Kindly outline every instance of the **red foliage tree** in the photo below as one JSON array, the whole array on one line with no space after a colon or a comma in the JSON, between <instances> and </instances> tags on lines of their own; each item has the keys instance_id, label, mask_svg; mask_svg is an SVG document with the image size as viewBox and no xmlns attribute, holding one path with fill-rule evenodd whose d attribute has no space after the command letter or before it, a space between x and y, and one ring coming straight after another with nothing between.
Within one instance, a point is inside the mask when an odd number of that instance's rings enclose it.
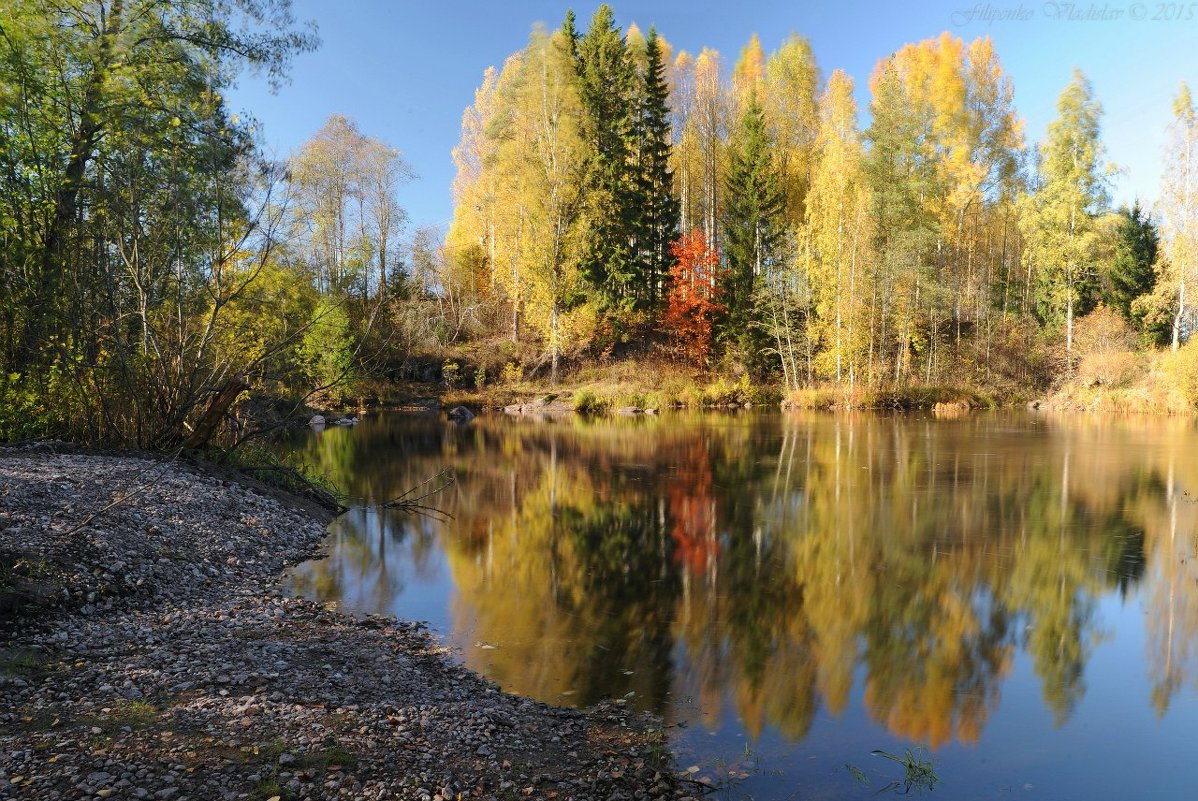
<instances>
[{"instance_id":1,"label":"red foliage tree","mask_svg":"<svg viewBox=\"0 0 1198 801\"><path fill-rule=\"evenodd\" d=\"M675 340L684 356L699 366L703 365L711 350L714 317L724 309L718 302L720 269L718 251L708 245L701 229L696 228L684 233L670 248L676 262L669 274L669 284L663 323Z\"/></svg>"},{"instance_id":2,"label":"red foliage tree","mask_svg":"<svg viewBox=\"0 0 1198 801\"><path fill-rule=\"evenodd\" d=\"M716 504L714 496L714 480L710 457L706 444L697 443L689 447L685 459L679 460L679 470L675 472L668 486L669 510L673 525L671 536L675 542L674 561L693 575L702 575L715 565L720 549L717 534Z\"/></svg>"}]
</instances>

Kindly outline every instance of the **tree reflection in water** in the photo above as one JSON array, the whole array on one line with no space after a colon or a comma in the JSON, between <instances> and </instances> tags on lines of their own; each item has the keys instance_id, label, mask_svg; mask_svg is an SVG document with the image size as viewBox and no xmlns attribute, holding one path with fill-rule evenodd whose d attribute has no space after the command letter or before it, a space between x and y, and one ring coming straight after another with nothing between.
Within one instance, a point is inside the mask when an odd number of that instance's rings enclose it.
<instances>
[{"instance_id":1,"label":"tree reflection in water","mask_svg":"<svg viewBox=\"0 0 1198 801\"><path fill-rule=\"evenodd\" d=\"M494 650L463 647L465 661L515 692L559 703L586 704L631 693L630 703L713 728L731 711L754 737L770 726L794 741L806 736L819 709L838 716L849 706L855 681L863 681L863 707L894 735L933 746L978 741L1018 653L1026 653L1039 680L1044 704L1060 726L1086 693L1086 665L1104 634L1096 609L1108 593L1126 598L1146 585L1150 702L1161 715L1178 689L1198 674L1198 598L1194 552L1195 506L1182 490L1198 487L1198 460L1187 458L1196 442L1190 423L1168 420L1087 422L997 415L945 422L913 416L751 415L536 423L484 416L464 428L398 415L302 438L293 453L366 502L384 501L449 465L459 479L437 502L454 519L446 523L355 509L332 528L332 558L304 566L294 581L302 593L368 610L401 612L412 578L427 574L435 554L441 554L452 583L449 620L456 643L498 643Z\"/></svg>"}]
</instances>

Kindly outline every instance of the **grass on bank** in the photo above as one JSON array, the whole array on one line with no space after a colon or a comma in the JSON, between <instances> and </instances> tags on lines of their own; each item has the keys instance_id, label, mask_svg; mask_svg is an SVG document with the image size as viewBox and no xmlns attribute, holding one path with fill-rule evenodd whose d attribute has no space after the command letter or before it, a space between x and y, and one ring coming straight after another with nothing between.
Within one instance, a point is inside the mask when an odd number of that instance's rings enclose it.
<instances>
[{"instance_id":1,"label":"grass on bank","mask_svg":"<svg viewBox=\"0 0 1198 801\"><path fill-rule=\"evenodd\" d=\"M269 448L257 443L249 443L233 450L213 448L196 456L215 465L229 468L275 488L307 499L326 509L338 513L344 510L346 497L328 478L310 465L289 463Z\"/></svg>"},{"instance_id":2,"label":"grass on bank","mask_svg":"<svg viewBox=\"0 0 1198 801\"><path fill-rule=\"evenodd\" d=\"M1109 350L1087 354L1079 358L1075 371L1047 400L1047 405L1055 409L1126 414L1192 414L1198 407L1198 339L1194 339L1177 350L1146 354L1128 350Z\"/></svg>"},{"instance_id":3,"label":"grass on bank","mask_svg":"<svg viewBox=\"0 0 1198 801\"><path fill-rule=\"evenodd\" d=\"M997 405L995 399L979 390L949 386L911 386L892 388L883 388L826 386L796 390L787 394L783 401L783 407L795 409L858 410L865 409L903 411L934 408L940 405L958 406L962 408L981 409L993 408Z\"/></svg>"},{"instance_id":4,"label":"grass on bank","mask_svg":"<svg viewBox=\"0 0 1198 801\"><path fill-rule=\"evenodd\" d=\"M747 374L734 378L709 376L666 362L629 359L602 365L585 365L563 376L556 386L546 380L519 379L506 382L485 383L479 386L446 388L441 397L442 406L503 407L553 395L576 411L585 414L604 414L626 407L645 409L694 408L775 404L782 398L777 388L754 384Z\"/></svg>"}]
</instances>

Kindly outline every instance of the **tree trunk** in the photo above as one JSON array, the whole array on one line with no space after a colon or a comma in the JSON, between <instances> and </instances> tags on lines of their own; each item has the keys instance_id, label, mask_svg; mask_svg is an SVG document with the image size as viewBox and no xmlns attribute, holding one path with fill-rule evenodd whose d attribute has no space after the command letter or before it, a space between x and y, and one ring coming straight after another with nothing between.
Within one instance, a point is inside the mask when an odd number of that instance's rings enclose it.
<instances>
[{"instance_id":1,"label":"tree trunk","mask_svg":"<svg viewBox=\"0 0 1198 801\"><path fill-rule=\"evenodd\" d=\"M551 384L556 386L558 382L559 352L559 332L558 328L559 314L558 303L555 301L552 307L551 314L550 352L551 358Z\"/></svg>"},{"instance_id":2,"label":"tree trunk","mask_svg":"<svg viewBox=\"0 0 1198 801\"><path fill-rule=\"evenodd\" d=\"M241 392L249 388L249 384L244 376L239 375L228 381L212 398L198 424L184 442L184 446L188 448L201 448L208 444L215 433L228 409L234 403Z\"/></svg>"},{"instance_id":3,"label":"tree trunk","mask_svg":"<svg viewBox=\"0 0 1198 801\"><path fill-rule=\"evenodd\" d=\"M1072 286L1067 291L1066 316L1066 331L1067 337L1066 346L1067 354L1072 354L1072 350L1074 326L1074 304Z\"/></svg>"},{"instance_id":4,"label":"tree trunk","mask_svg":"<svg viewBox=\"0 0 1198 801\"><path fill-rule=\"evenodd\" d=\"M1180 342L1180 334L1181 322L1185 306L1185 294L1186 284L1184 278L1180 281L1177 311L1173 319L1171 350L1175 352L1178 350Z\"/></svg>"}]
</instances>

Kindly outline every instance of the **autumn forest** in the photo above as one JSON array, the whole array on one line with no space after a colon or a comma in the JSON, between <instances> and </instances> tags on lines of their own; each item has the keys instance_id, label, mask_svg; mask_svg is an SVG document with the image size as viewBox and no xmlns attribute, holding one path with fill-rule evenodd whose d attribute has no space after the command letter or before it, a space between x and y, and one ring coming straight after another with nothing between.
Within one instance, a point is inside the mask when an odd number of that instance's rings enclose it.
<instances>
[{"instance_id":1,"label":"autumn forest","mask_svg":"<svg viewBox=\"0 0 1198 801\"><path fill-rule=\"evenodd\" d=\"M535 29L527 47L487 74L463 120L463 138L457 149L456 211L443 256L458 282L508 308L513 342L527 329L553 356L585 347L605 352L650 340L697 367L714 365L777 381L788 391L824 382L853 386L962 380L985 386L1043 386L1097 352L1166 346L1176 350L1194 322L1185 295L1194 260L1188 251L1198 230L1191 171L1198 129L1188 88L1179 86L1167 179L1153 215L1141 207L1111 209L1108 194L1110 172L1101 138L1102 107L1080 71L1062 91L1045 141L1029 147L1001 62L988 37L966 42L945 32L880 59L868 82L871 100L865 115L856 107L854 79L838 69L824 76L806 39L794 34L768 56L755 36L731 66L714 50L676 53L657 30L616 29L611 10L603 6L581 34L571 14L559 30Z\"/></svg>"},{"instance_id":2,"label":"autumn forest","mask_svg":"<svg viewBox=\"0 0 1198 801\"><path fill-rule=\"evenodd\" d=\"M396 147L337 114L286 160L267 157L254 119L231 110L226 94L244 74L283 84L293 58L319 48L319 36L281 1L169 3L155 0L74 3L48 14L43 0L14 0L4 21L0 53L0 438L50 435L153 447L198 446L252 436L264 402L284 416L303 408L386 400L413 379L450 391L527 393L580 385L586 370L636 376L645 406L722 400L860 401L868 391L945 385L1001 402L1072 391L1116 391L1145 410L1189 411L1198 397L1198 372L1191 348L1198 213L1198 119L1188 87L1179 82L1159 196L1112 208L1101 103L1080 71L1063 87L1044 140L1028 143L1000 57L989 38L965 41L947 32L882 55L868 77L819 66L809 41L794 33L769 55L754 36L736 58L675 50L662 31L617 26L612 8L534 28L525 46L485 74L462 118L452 222L411 230L396 194L417 176Z\"/></svg>"}]
</instances>

